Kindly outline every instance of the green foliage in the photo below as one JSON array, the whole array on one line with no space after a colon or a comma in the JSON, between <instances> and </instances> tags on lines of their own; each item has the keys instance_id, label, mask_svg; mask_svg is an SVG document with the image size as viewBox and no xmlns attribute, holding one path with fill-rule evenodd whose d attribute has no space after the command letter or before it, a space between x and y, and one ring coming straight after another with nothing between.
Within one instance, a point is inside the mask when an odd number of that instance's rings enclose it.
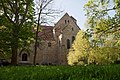
<instances>
[{"instance_id":1,"label":"green foliage","mask_svg":"<svg viewBox=\"0 0 120 80\"><path fill-rule=\"evenodd\" d=\"M88 61L90 65L91 64L94 64L92 63L97 64L101 64L99 65L104 64L109 64L113 63L118 60L120 60L120 56L119 49L114 47L94 47L90 52Z\"/></svg>"},{"instance_id":2,"label":"green foliage","mask_svg":"<svg viewBox=\"0 0 120 80\"><path fill-rule=\"evenodd\" d=\"M86 37L87 35L88 36L92 45L93 49L91 49L89 56L89 62L94 62L95 60L95 63L102 64L107 63L105 64L112 63L115 61L120 59L120 41L119 43L120 35L120 1L118 0L88 0L87 5L86 3L84 7L86 11L86 13L88 24L90 28L90 29L86 31ZM92 36L89 36L88 35L88 33L90 35Z\"/></svg>"},{"instance_id":3,"label":"green foliage","mask_svg":"<svg viewBox=\"0 0 120 80\"><path fill-rule=\"evenodd\" d=\"M77 65L86 63L86 60L88 56L90 47L90 44L87 38L85 36L84 38L84 33L81 31L79 31L74 42L72 46L72 50L71 48L68 55L68 64L72 65L77 64Z\"/></svg>"},{"instance_id":4,"label":"green foliage","mask_svg":"<svg viewBox=\"0 0 120 80\"><path fill-rule=\"evenodd\" d=\"M88 37L83 36L85 35L81 30L77 35L75 40L72 46L72 49L69 50L68 59L68 64L71 65L77 65L92 64L100 64L98 65L109 64L116 62L114 61L119 61L120 59L120 50L119 46L115 46L113 45L117 43L115 42L119 42L117 41L111 40L112 39L108 38L109 40L104 40L104 44L102 44L103 42L97 40L97 42L94 42L90 40L88 42Z\"/></svg>"},{"instance_id":5,"label":"green foliage","mask_svg":"<svg viewBox=\"0 0 120 80\"><path fill-rule=\"evenodd\" d=\"M10 45L12 44L9 42L13 39L11 39L11 28L13 28L10 26L11 25L11 23L9 23L9 21L6 19L4 15L0 16L0 22L1 24L0 24L0 56L4 58L10 58L11 55L11 49L10 48L12 47ZM5 26L5 25L7 25ZM9 24L8 23L9 23ZM3 25L4 24L4 25ZM7 26L7 27L6 27Z\"/></svg>"},{"instance_id":6,"label":"green foliage","mask_svg":"<svg viewBox=\"0 0 120 80\"><path fill-rule=\"evenodd\" d=\"M120 65L108 65L100 66L90 65L88 66L14 66L0 67L0 80L119 80L120 78Z\"/></svg>"},{"instance_id":7,"label":"green foliage","mask_svg":"<svg viewBox=\"0 0 120 80\"><path fill-rule=\"evenodd\" d=\"M117 36L117 39L120 38L120 33L119 35L120 31L119 33L120 29L120 1L118 0L88 0L88 1L85 5L84 7L86 11L86 15L88 20L87 19L90 29L93 29L91 30L90 30L92 35L94 36L95 35L100 36L96 38L100 38L106 35L107 35L107 38L110 34L111 35ZM106 38L105 36L104 38Z\"/></svg>"},{"instance_id":8,"label":"green foliage","mask_svg":"<svg viewBox=\"0 0 120 80\"><path fill-rule=\"evenodd\" d=\"M33 0L21 0L23 1L19 0L0 0L0 11L4 13L2 14L0 14L0 51L2 55L7 54L5 55L15 54L11 51L13 51L13 46L14 47L17 49L19 49L23 48L28 47L33 40L32 38L34 37L33 34L32 30L32 26L34 22L34 17L33 19L34 13L34 11L33 6L34 8ZM27 7L28 5L28 9Z\"/></svg>"}]
</instances>

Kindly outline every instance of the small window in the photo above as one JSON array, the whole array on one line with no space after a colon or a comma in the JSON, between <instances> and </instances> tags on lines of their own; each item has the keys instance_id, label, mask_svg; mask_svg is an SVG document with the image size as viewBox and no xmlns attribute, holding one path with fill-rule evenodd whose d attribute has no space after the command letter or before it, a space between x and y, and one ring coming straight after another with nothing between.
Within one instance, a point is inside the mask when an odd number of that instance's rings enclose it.
<instances>
[{"instance_id":1,"label":"small window","mask_svg":"<svg viewBox=\"0 0 120 80\"><path fill-rule=\"evenodd\" d=\"M72 31L74 31L74 28L72 28Z\"/></svg>"},{"instance_id":2,"label":"small window","mask_svg":"<svg viewBox=\"0 0 120 80\"><path fill-rule=\"evenodd\" d=\"M22 56L22 61L27 61L27 54L25 52Z\"/></svg>"},{"instance_id":3,"label":"small window","mask_svg":"<svg viewBox=\"0 0 120 80\"><path fill-rule=\"evenodd\" d=\"M49 47L51 47L51 43L49 41L48 46Z\"/></svg>"},{"instance_id":4,"label":"small window","mask_svg":"<svg viewBox=\"0 0 120 80\"><path fill-rule=\"evenodd\" d=\"M72 44L74 42L75 38L76 37L72 36Z\"/></svg>"},{"instance_id":5,"label":"small window","mask_svg":"<svg viewBox=\"0 0 120 80\"><path fill-rule=\"evenodd\" d=\"M68 23L69 25L69 21L68 19Z\"/></svg>"},{"instance_id":6,"label":"small window","mask_svg":"<svg viewBox=\"0 0 120 80\"><path fill-rule=\"evenodd\" d=\"M67 21L65 19L65 24L67 24Z\"/></svg>"},{"instance_id":7,"label":"small window","mask_svg":"<svg viewBox=\"0 0 120 80\"><path fill-rule=\"evenodd\" d=\"M71 40L67 39L67 49L70 49L70 41Z\"/></svg>"}]
</instances>

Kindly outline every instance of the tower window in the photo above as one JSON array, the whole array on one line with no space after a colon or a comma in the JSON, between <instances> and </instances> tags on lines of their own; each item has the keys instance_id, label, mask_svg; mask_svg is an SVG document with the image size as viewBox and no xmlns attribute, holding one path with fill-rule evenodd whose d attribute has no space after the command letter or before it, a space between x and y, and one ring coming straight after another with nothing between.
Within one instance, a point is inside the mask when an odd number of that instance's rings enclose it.
<instances>
[{"instance_id":1,"label":"tower window","mask_svg":"<svg viewBox=\"0 0 120 80\"><path fill-rule=\"evenodd\" d=\"M69 25L69 21L68 19L68 23Z\"/></svg>"},{"instance_id":2,"label":"tower window","mask_svg":"<svg viewBox=\"0 0 120 80\"><path fill-rule=\"evenodd\" d=\"M67 49L70 49L70 41L71 40L67 39Z\"/></svg>"},{"instance_id":3,"label":"tower window","mask_svg":"<svg viewBox=\"0 0 120 80\"><path fill-rule=\"evenodd\" d=\"M23 54L22 55L22 61L27 61L27 54L25 53Z\"/></svg>"},{"instance_id":4,"label":"tower window","mask_svg":"<svg viewBox=\"0 0 120 80\"><path fill-rule=\"evenodd\" d=\"M67 21L65 19L65 24L67 24Z\"/></svg>"},{"instance_id":5,"label":"tower window","mask_svg":"<svg viewBox=\"0 0 120 80\"><path fill-rule=\"evenodd\" d=\"M48 46L49 47L51 47L51 43L49 41Z\"/></svg>"}]
</instances>

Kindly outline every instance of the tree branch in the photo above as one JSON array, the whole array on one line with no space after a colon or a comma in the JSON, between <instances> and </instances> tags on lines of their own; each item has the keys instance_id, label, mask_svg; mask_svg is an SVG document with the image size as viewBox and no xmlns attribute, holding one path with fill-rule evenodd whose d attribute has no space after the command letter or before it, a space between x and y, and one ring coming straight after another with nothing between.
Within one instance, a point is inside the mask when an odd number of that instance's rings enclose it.
<instances>
[{"instance_id":1,"label":"tree branch","mask_svg":"<svg viewBox=\"0 0 120 80\"><path fill-rule=\"evenodd\" d=\"M108 11L115 10L119 8L120 8L120 7L115 7L108 9L102 11Z\"/></svg>"},{"instance_id":2,"label":"tree branch","mask_svg":"<svg viewBox=\"0 0 120 80\"><path fill-rule=\"evenodd\" d=\"M30 2L31 1L27 0L26 4L25 15L24 13L22 20L21 18L21 22L19 26L20 26L24 23L28 10L30 3Z\"/></svg>"},{"instance_id":3,"label":"tree branch","mask_svg":"<svg viewBox=\"0 0 120 80\"><path fill-rule=\"evenodd\" d=\"M48 6L48 4L49 4L54 0L50 0L41 8L43 9L47 8L45 7Z\"/></svg>"},{"instance_id":4,"label":"tree branch","mask_svg":"<svg viewBox=\"0 0 120 80\"><path fill-rule=\"evenodd\" d=\"M11 23L15 24L13 20L12 22L12 19L7 15L7 11L5 6L3 0L1 0L3 11L4 9L4 13L7 18Z\"/></svg>"},{"instance_id":5,"label":"tree branch","mask_svg":"<svg viewBox=\"0 0 120 80\"><path fill-rule=\"evenodd\" d=\"M9 4L13 12L14 14L15 12L13 6L10 4L13 4L9 1L11 0L7 0L7 1Z\"/></svg>"}]
</instances>

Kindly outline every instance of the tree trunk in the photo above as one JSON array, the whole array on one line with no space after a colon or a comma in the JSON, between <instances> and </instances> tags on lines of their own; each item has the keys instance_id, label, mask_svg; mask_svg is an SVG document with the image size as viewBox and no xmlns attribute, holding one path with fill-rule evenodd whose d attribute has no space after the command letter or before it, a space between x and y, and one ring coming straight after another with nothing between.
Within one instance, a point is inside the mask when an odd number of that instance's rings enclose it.
<instances>
[{"instance_id":1,"label":"tree trunk","mask_svg":"<svg viewBox=\"0 0 120 80\"><path fill-rule=\"evenodd\" d=\"M35 44L35 50L34 57L33 64L36 65L36 57L38 44L38 32L39 24L38 24L36 33Z\"/></svg>"},{"instance_id":2,"label":"tree trunk","mask_svg":"<svg viewBox=\"0 0 120 80\"><path fill-rule=\"evenodd\" d=\"M13 65L17 65L17 56L18 50L17 52L18 48L18 43L19 37L18 39L19 29L20 31L19 26L16 26L13 28L12 35L11 48L12 52L11 63Z\"/></svg>"},{"instance_id":3,"label":"tree trunk","mask_svg":"<svg viewBox=\"0 0 120 80\"><path fill-rule=\"evenodd\" d=\"M34 56L33 65L36 65L36 60L37 48L36 41L35 43L35 51Z\"/></svg>"},{"instance_id":4,"label":"tree trunk","mask_svg":"<svg viewBox=\"0 0 120 80\"><path fill-rule=\"evenodd\" d=\"M12 47L12 51L11 64L13 65L17 65L17 48L16 47Z\"/></svg>"},{"instance_id":5,"label":"tree trunk","mask_svg":"<svg viewBox=\"0 0 120 80\"><path fill-rule=\"evenodd\" d=\"M33 64L36 65L36 57L38 44L38 30L40 26L40 20L42 9L42 3L40 6L40 11L38 17L37 29L35 39L35 48L34 57Z\"/></svg>"}]
</instances>

